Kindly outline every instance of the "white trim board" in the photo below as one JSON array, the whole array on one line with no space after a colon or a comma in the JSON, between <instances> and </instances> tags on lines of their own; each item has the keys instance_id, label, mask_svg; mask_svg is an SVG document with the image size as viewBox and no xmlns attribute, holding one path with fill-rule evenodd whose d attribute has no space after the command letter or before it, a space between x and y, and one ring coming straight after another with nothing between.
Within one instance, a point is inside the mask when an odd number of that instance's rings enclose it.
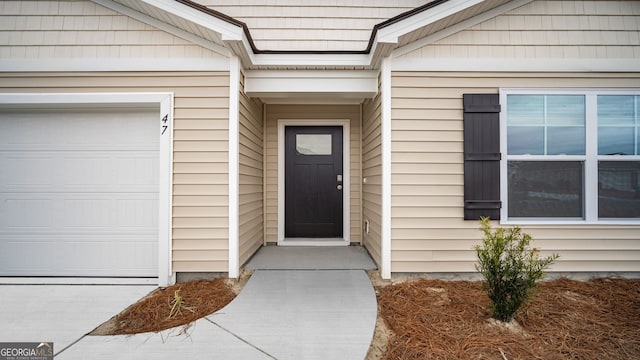
<instances>
[{"instance_id":1,"label":"white trim board","mask_svg":"<svg viewBox=\"0 0 640 360\"><path fill-rule=\"evenodd\" d=\"M392 71L460 71L471 72L475 71L508 72L636 72L640 71L640 62L636 59L603 59L569 58L562 59L546 58L533 59L527 58L395 58L392 62Z\"/></svg>"},{"instance_id":2,"label":"white trim board","mask_svg":"<svg viewBox=\"0 0 640 360\"><path fill-rule=\"evenodd\" d=\"M336 103L350 103L359 104L366 98L373 98L377 93L377 72L371 71L333 71L329 70L323 71L313 71L297 70L291 71L284 70L280 71L245 71L245 92L248 96L261 98L264 103L288 102L296 101L306 103L322 101Z\"/></svg>"},{"instance_id":3,"label":"white trim board","mask_svg":"<svg viewBox=\"0 0 640 360\"><path fill-rule=\"evenodd\" d=\"M147 104L158 108L158 133L160 137L159 174L158 254L158 275L157 282L159 286L167 286L175 283L175 275L172 271L171 264L171 253L172 241L171 237L172 221L172 186L173 122L173 93L54 93L50 94L38 93L8 93L0 95L0 106L21 107L29 107L38 106L70 108L76 106L86 107L95 105L104 106L120 106L130 104Z\"/></svg>"},{"instance_id":4,"label":"white trim board","mask_svg":"<svg viewBox=\"0 0 640 360\"><path fill-rule=\"evenodd\" d=\"M391 101L392 78L391 71L392 60L388 57L382 60L381 69L381 151L382 173L381 206L381 257L380 272L383 279L391 279L391 245L392 241L391 236L392 233L391 228L391 182L392 178L391 173L392 139L391 122L392 124L391 111L392 106Z\"/></svg>"},{"instance_id":5,"label":"white trim board","mask_svg":"<svg viewBox=\"0 0 640 360\"><path fill-rule=\"evenodd\" d=\"M346 119L279 119L277 123L278 132L278 219L277 242L279 246L298 246L302 245L307 246L325 246L350 245L350 222L351 218L350 209L351 174L350 169L350 120ZM295 239L286 239L284 235L285 219L285 140L285 126L342 126L343 130L343 179L350 179L347 181L343 181L343 240L310 240L297 238Z\"/></svg>"},{"instance_id":6,"label":"white trim board","mask_svg":"<svg viewBox=\"0 0 640 360\"><path fill-rule=\"evenodd\" d=\"M228 233L229 239L228 248L228 274L229 278L238 278L240 270L239 257L239 149L239 114L240 78L241 74L240 61L237 56L231 56L230 61L229 84L229 120L228 127L229 137L228 144L229 148L228 157L228 177L229 185L228 194L229 198L228 217Z\"/></svg>"},{"instance_id":7,"label":"white trim board","mask_svg":"<svg viewBox=\"0 0 640 360\"><path fill-rule=\"evenodd\" d=\"M220 58L171 58L167 59L163 58L60 58L38 59L4 59L0 60L0 69L7 72L25 72L48 71L70 72L87 71L229 71L229 58Z\"/></svg>"},{"instance_id":8,"label":"white trim board","mask_svg":"<svg viewBox=\"0 0 640 360\"><path fill-rule=\"evenodd\" d=\"M450 0L432 8L409 17L392 25L383 28L378 31L378 42L385 43L397 43L400 37L447 17L460 12L480 3L486 0Z\"/></svg>"}]
</instances>

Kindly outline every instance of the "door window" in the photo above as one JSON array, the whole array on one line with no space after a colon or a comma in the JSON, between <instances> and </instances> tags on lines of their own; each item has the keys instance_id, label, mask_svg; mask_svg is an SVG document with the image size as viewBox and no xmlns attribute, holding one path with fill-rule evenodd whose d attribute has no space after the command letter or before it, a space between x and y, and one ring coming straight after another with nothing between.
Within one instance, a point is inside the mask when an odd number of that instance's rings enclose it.
<instances>
[{"instance_id":1,"label":"door window","mask_svg":"<svg viewBox=\"0 0 640 360\"><path fill-rule=\"evenodd\" d=\"M332 138L331 134L296 134L296 150L298 154L305 155L332 155Z\"/></svg>"}]
</instances>

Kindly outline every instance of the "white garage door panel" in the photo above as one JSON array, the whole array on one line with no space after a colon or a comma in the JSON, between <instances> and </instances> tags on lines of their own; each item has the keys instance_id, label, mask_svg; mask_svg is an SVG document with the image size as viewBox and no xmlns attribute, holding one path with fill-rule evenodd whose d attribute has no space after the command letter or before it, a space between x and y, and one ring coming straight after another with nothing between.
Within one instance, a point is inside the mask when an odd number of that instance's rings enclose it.
<instances>
[{"instance_id":1,"label":"white garage door panel","mask_svg":"<svg viewBox=\"0 0 640 360\"><path fill-rule=\"evenodd\" d=\"M0 175L0 191L7 192L30 192L39 191L62 192L72 191L79 192L138 192L158 193L158 164L157 153L146 151L140 151L133 153L109 155L102 151L92 154L72 153L65 151L54 154L47 154L40 152L29 152L25 154L14 152L4 152L4 156L0 160L0 169L4 169Z\"/></svg>"},{"instance_id":2,"label":"white garage door panel","mask_svg":"<svg viewBox=\"0 0 640 360\"><path fill-rule=\"evenodd\" d=\"M100 110L85 110L79 111L4 112L0 114L0 226L0 276L157 276L158 261L158 157L157 110L146 109Z\"/></svg>"}]
</instances>

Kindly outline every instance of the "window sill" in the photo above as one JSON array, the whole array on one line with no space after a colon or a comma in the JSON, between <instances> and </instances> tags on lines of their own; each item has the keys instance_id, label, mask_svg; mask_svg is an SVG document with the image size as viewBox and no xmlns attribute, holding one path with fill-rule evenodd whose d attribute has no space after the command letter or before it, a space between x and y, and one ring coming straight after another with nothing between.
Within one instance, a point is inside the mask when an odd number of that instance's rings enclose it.
<instances>
[{"instance_id":1,"label":"window sill","mask_svg":"<svg viewBox=\"0 0 640 360\"><path fill-rule=\"evenodd\" d=\"M608 226L612 225L621 226L640 226L640 219L620 219L618 220L614 219L610 220L592 221L582 220L560 219L540 218L542 219L513 219L501 220L499 225L506 225L510 226L515 225L583 225L596 226L601 225Z\"/></svg>"}]
</instances>

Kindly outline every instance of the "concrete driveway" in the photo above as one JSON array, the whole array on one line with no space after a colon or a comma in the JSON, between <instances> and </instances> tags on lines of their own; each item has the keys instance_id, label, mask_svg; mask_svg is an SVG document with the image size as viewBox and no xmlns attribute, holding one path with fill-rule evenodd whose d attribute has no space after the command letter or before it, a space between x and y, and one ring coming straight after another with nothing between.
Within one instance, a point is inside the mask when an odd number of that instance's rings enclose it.
<instances>
[{"instance_id":1,"label":"concrete driveway","mask_svg":"<svg viewBox=\"0 0 640 360\"><path fill-rule=\"evenodd\" d=\"M127 307L146 295L157 287L146 285L0 285L0 342L53 342L55 355L80 339L86 334Z\"/></svg>"}]
</instances>

